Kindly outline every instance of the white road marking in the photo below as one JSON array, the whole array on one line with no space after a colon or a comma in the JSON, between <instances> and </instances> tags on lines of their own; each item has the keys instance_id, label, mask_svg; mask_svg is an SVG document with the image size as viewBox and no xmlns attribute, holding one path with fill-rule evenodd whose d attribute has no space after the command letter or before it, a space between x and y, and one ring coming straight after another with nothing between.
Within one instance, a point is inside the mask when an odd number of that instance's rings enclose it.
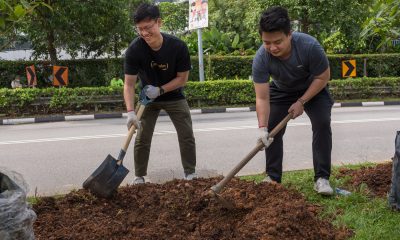
<instances>
[{"instance_id":1,"label":"white road marking","mask_svg":"<svg viewBox=\"0 0 400 240\"><path fill-rule=\"evenodd\" d=\"M44 138L38 139L24 140L4 141L0 142L0 145L25 144L30 143L52 142L65 141L85 140L96 139L101 139L110 138L125 137L127 134L109 134L107 135L103 135L81 136L72 137L56 138ZM396 121L400 121L400 118L382 118L380 119L372 119L350 120L332 121L332 124L345 124L358 123L379 122ZM224 131L233 130L254 129L258 126L238 126L236 127L205 128L199 129L194 129L194 132L203 132ZM303 126L308 126L312 124L308 121L309 122L300 122L302 123L290 122L288 123L288 127ZM163 131L158 131L154 132L154 135L176 134L176 131L169 131L165 130Z\"/></svg>"}]
</instances>

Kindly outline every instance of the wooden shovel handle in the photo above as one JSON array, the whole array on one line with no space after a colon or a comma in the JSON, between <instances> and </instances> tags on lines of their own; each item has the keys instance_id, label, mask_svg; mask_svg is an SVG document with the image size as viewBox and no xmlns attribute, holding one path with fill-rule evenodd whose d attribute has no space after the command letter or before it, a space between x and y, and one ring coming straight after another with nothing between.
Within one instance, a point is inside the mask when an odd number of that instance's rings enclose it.
<instances>
[{"instance_id":1,"label":"wooden shovel handle","mask_svg":"<svg viewBox=\"0 0 400 240\"><path fill-rule=\"evenodd\" d=\"M222 190L231 179L249 162L261 149L265 147L264 143L260 140L255 147L225 176L221 181L212 187L211 188L213 192L217 194L221 192ZM272 139L287 123L293 116L293 113L289 113L269 134L269 135Z\"/></svg>"},{"instance_id":2,"label":"wooden shovel handle","mask_svg":"<svg viewBox=\"0 0 400 240\"><path fill-rule=\"evenodd\" d=\"M269 137L273 138L278 132L279 134L279 131L285 127L289 120L293 118L293 114L292 112L290 113L276 126L275 127L269 134Z\"/></svg>"},{"instance_id":3,"label":"wooden shovel handle","mask_svg":"<svg viewBox=\"0 0 400 240\"><path fill-rule=\"evenodd\" d=\"M123 147L122 150L124 150L126 152L128 148L134 133L136 132L136 126L132 125L131 128L130 128L127 136ZM137 119L140 120L142 115L145 108L145 106L141 104L139 104L138 109L136 111Z\"/></svg>"}]
</instances>

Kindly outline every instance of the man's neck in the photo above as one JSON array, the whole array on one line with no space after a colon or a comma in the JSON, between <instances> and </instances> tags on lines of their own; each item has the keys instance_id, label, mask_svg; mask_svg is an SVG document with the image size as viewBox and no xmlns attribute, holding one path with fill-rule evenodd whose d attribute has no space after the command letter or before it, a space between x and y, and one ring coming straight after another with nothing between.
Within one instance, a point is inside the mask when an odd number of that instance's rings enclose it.
<instances>
[{"instance_id":1,"label":"man's neck","mask_svg":"<svg viewBox=\"0 0 400 240\"><path fill-rule=\"evenodd\" d=\"M292 50L292 42L289 46L288 50L287 51L283 56L279 57L281 60L286 60L290 58Z\"/></svg>"},{"instance_id":2,"label":"man's neck","mask_svg":"<svg viewBox=\"0 0 400 240\"><path fill-rule=\"evenodd\" d=\"M163 42L163 37L161 33L160 33L159 37L157 39L154 43L155 44L150 45L150 47L153 51L157 51L161 49Z\"/></svg>"}]
</instances>

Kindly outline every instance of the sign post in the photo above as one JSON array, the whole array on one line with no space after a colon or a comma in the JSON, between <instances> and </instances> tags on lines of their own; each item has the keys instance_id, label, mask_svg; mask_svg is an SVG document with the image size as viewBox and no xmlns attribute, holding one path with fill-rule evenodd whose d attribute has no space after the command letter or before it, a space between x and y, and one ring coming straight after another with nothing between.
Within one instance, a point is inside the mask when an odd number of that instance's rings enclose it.
<instances>
[{"instance_id":1,"label":"sign post","mask_svg":"<svg viewBox=\"0 0 400 240\"><path fill-rule=\"evenodd\" d=\"M204 66L203 55L202 36L202 32L201 28L209 27L208 26L208 0L189 0L189 30L192 30L197 29L198 41L198 46L199 68L199 74L200 82L204 81Z\"/></svg>"}]
</instances>

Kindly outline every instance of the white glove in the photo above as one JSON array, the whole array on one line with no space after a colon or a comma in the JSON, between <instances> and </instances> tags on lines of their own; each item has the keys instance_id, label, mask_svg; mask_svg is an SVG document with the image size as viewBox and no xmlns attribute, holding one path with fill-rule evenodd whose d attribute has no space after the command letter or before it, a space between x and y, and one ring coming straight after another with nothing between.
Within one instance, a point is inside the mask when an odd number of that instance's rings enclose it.
<instances>
[{"instance_id":1,"label":"white glove","mask_svg":"<svg viewBox=\"0 0 400 240\"><path fill-rule=\"evenodd\" d=\"M160 97L160 88L158 87L152 86L154 85L149 85L146 90L145 92L146 96L150 98L150 99L154 99L158 97L159 95Z\"/></svg>"},{"instance_id":2,"label":"white glove","mask_svg":"<svg viewBox=\"0 0 400 240\"><path fill-rule=\"evenodd\" d=\"M138 130L141 126L141 124L137 117L135 112L133 111L131 111L127 113L127 126L129 130L133 124Z\"/></svg>"},{"instance_id":3,"label":"white glove","mask_svg":"<svg viewBox=\"0 0 400 240\"><path fill-rule=\"evenodd\" d=\"M270 145L273 141L274 139L270 137L269 138L269 133L267 128L263 127L261 128L259 128L260 137L259 137L258 141L261 141L264 145L266 147L270 146ZM260 149L263 150L264 150L264 148Z\"/></svg>"}]
</instances>

